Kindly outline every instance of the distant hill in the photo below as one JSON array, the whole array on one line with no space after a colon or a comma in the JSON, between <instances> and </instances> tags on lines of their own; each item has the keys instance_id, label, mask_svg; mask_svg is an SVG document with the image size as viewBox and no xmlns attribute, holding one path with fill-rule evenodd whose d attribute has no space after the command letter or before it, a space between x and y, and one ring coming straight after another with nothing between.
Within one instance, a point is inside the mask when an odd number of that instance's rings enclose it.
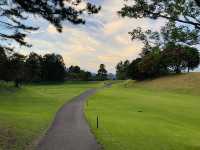
<instances>
[{"instance_id":1,"label":"distant hill","mask_svg":"<svg viewBox=\"0 0 200 150\"><path fill-rule=\"evenodd\" d=\"M150 89L159 91L159 90L171 91L191 94L195 94L200 95L200 73L191 73L187 74L173 75L159 78L152 80L144 81L140 82L136 82L131 80L126 81L124 84L126 87L137 87Z\"/></svg>"}]
</instances>

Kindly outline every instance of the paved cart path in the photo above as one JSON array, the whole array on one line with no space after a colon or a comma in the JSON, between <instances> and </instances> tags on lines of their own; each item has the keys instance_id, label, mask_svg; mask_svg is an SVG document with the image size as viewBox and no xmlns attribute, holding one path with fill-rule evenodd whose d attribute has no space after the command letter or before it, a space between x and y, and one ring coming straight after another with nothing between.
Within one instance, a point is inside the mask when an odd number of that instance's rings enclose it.
<instances>
[{"instance_id":1,"label":"paved cart path","mask_svg":"<svg viewBox=\"0 0 200 150\"><path fill-rule=\"evenodd\" d=\"M65 104L57 113L54 121L52 125L37 147L37 150L100 150L100 145L98 145L92 133L91 133L88 125L84 115L84 103L88 97L96 92L96 90L95 89L91 89L74 98L73 98L71 102Z\"/></svg>"}]
</instances>

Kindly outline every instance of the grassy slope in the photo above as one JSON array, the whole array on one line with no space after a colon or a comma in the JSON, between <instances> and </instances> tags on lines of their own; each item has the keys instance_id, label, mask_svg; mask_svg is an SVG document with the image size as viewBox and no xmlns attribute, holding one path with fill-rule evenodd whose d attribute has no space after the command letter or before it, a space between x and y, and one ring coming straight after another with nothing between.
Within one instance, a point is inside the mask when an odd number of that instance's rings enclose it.
<instances>
[{"instance_id":1,"label":"grassy slope","mask_svg":"<svg viewBox=\"0 0 200 150\"><path fill-rule=\"evenodd\" d=\"M21 150L25 148L29 144L40 135L46 131L52 120L57 110L67 101L89 88L97 86L97 84L93 83L88 83L68 83L64 84L44 85L28 85L20 89L16 89L11 86L5 85L0 84L0 149L7 150L14 149Z\"/></svg>"},{"instance_id":2,"label":"grassy slope","mask_svg":"<svg viewBox=\"0 0 200 150\"><path fill-rule=\"evenodd\" d=\"M135 83L132 81L126 81L125 83L114 85L112 88L101 91L90 99L89 104L86 108L86 114L92 128L100 142L106 150L200 150L200 142L199 144L200 135L200 74L194 74L175 76L167 77L145 82ZM96 130L96 115L98 114L100 118L100 128Z\"/></svg>"}]
</instances>

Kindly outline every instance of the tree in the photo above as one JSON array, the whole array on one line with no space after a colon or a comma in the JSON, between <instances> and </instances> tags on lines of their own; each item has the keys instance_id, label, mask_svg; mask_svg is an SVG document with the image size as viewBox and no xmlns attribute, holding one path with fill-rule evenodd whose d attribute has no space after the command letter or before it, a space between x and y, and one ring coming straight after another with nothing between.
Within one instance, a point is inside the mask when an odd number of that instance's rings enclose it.
<instances>
[{"instance_id":1,"label":"tree","mask_svg":"<svg viewBox=\"0 0 200 150\"><path fill-rule=\"evenodd\" d=\"M84 81L88 81L91 80L92 74L91 73L87 71L81 70L80 75L80 79Z\"/></svg>"},{"instance_id":2,"label":"tree","mask_svg":"<svg viewBox=\"0 0 200 150\"><path fill-rule=\"evenodd\" d=\"M200 1L199 0L195 0L196 3L199 8L200 6Z\"/></svg>"},{"instance_id":3,"label":"tree","mask_svg":"<svg viewBox=\"0 0 200 150\"><path fill-rule=\"evenodd\" d=\"M90 72L82 70L79 66L70 66L67 70L66 78L69 80L80 80L87 81L91 80L92 74Z\"/></svg>"},{"instance_id":4,"label":"tree","mask_svg":"<svg viewBox=\"0 0 200 150\"><path fill-rule=\"evenodd\" d=\"M135 80L143 80L151 78L154 78L159 76L164 75L168 73L168 68L166 64L164 64L162 56L162 53L159 47L153 47L148 53L141 55L141 57L136 59L132 61L128 67L128 71L127 72L128 76Z\"/></svg>"},{"instance_id":5,"label":"tree","mask_svg":"<svg viewBox=\"0 0 200 150\"><path fill-rule=\"evenodd\" d=\"M70 66L67 70L67 72L66 76L68 80L82 80L80 76L81 72L82 72L80 67L78 66L72 66L74 65Z\"/></svg>"},{"instance_id":6,"label":"tree","mask_svg":"<svg viewBox=\"0 0 200 150\"><path fill-rule=\"evenodd\" d=\"M135 80L139 80L143 79L143 78L140 72L140 68L139 67L142 59L140 58L136 58L138 59L133 60L130 64L128 68L128 75L131 79Z\"/></svg>"},{"instance_id":7,"label":"tree","mask_svg":"<svg viewBox=\"0 0 200 150\"><path fill-rule=\"evenodd\" d=\"M14 53L13 55L9 57L9 60L7 66L8 67L7 70L7 74L10 78L8 79L15 82L15 86L18 87L20 87L20 85L22 82L24 78L24 70L25 58L27 57L18 53Z\"/></svg>"},{"instance_id":8,"label":"tree","mask_svg":"<svg viewBox=\"0 0 200 150\"><path fill-rule=\"evenodd\" d=\"M123 17L136 18L147 18L154 19L163 18L172 21L178 22L184 24L192 25L195 29L200 29L200 1L198 0L134 0L133 4L128 5L124 5L124 6L118 13Z\"/></svg>"},{"instance_id":9,"label":"tree","mask_svg":"<svg viewBox=\"0 0 200 150\"><path fill-rule=\"evenodd\" d=\"M100 64L100 65L97 76L99 80L104 81L102 80L107 80L107 71L104 64Z\"/></svg>"},{"instance_id":10,"label":"tree","mask_svg":"<svg viewBox=\"0 0 200 150\"><path fill-rule=\"evenodd\" d=\"M128 67L130 64L129 60L127 60L123 62L121 61L117 64L116 69L116 73L117 79L122 80L128 79L127 70L128 72Z\"/></svg>"},{"instance_id":11,"label":"tree","mask_svg":"<svg viewBox=\"0 0 200 150\"><path fill-rule=\"evenodd\" d=\"M195 69L199 64L199 57L198 50L191 47L197 44L199 44L200 38L199 40L198 30L194 29L190 29L189 27L181 26L182 25L177 26L174 22L170 22L165 25L167 26L162 27L160 32L153 32L150 30L144 31L143 32L141 28L134 29L130 34L132 38L132 40L137 39L143 41L144 45L143 51L142 51L141 55L140 55L142 59L141 63L140 68L141 69L145 70L146 75L143 76L153 76L149 74L150 72L154 74L155 68L162 69L157 71L162 74L165 73L170 70L173 72L179 73L183 70L187 68L190 70L190 68L187 64L193 64ZM162 59L160 60L158 58L156 62L155 59L160 57L155 57L155 53L154 52L156 47L160 49ZM159 62L159 67L155 67L155 65ZM189 62L189 60L191 61L193 62ZM149 70L148 72L146 71Z\"/></svg>"},{"instance_id":12,"label":"tree","mask_svg":"<svg viewBox=\"0 0 200 150\"><path fill-rule=\"evenodd\" d=\"M133 79L136 80L143 80L153 78L173 73L180 73L186 69L187 68L189 73L189 70L192 70L198 67L200 62L200 57L198 49L191 47L183 45L176 45L173 43L168 43L162 51L159 47L152 47L148 52L148 53L142 55L138 58L132 61L128 67L127 75Z\"/></svg>"},{"instance_id":13,"label":"tree","mask_svg":"<svg viewBox=\"0 0 200 150\"><path fill-rule=\"evenodd\" d=\"M199 53L198 49L187 46L178 45L174 45L174 43L169 43L166 47L162 52L162 59L164 62L172 71L177 73L181 73L181 71L186 69L187 67L188 69L188 70L197 68L199 66L199 62L200 56L199 58Z\"/></svg>"},{"instance_id":14,"label":"tree","mask_svg":"<svg viewBox=\"0 0 200 150\"><path fill-rule=\"evenodd\" d=\"M170 22L165 25L165 26L161 28L160 32L154 32L150 30L143 31L140 27L133 30L134 31L129 32L130 35L132 40L133 40L137 39L142 41L144 43L143 54L141 55L144 55L151 51L151 47L158 47L162 49L164 47L169 43L173 43L176 45L184 45L193 46L199 44L200 39L199 32L198 30L189 28L189 27L178 25L178 26L174 23L176 22Z\"/></svg>"},{"instance_id":15,"label":"tree","mask_svg":"<svg viewBox=\"0 0 200 150\"><path fill-rule=\"evenodd\" d=\"M182 54L181 50L174 50L180 45L187 46L191 46L198 45L200 40L200 1L198 0L140 0L136 0L131 4L125 5L118 13L123 17L127 17L136 19L141 18L147 18L154 19L163 18L168 21L165 26L161 28L160 32L154 32L150 30L144 31L139 27L128 33L131 35L132 40L137 39L143 41L144 47L142 55L145 55L151 51L151 47L159 47L162 51L166 45L170 45L170 42L174 44L176 48L171 48L173 52L171 54L176 52L177 55L174 58ZM182 67L175 66L178 67L176 71L179 72ZM166 53L170 53L169 51Z\"/></svg>"},{"instance_id":16,"label":"tree","mask_svg":"<svg viewBox=\"0 0 200 150\"><path fill-rule=\"evenodd\" d=\"M190 27L182 25L178 25L174 22L171 21L166 24L166 26L162 27L161 30L160 36L158 40L160 39L160 44L165 45L170 42L171 43L179 44L184 45L193 46L199 44L200 40L199 31L198 29L193 29ZM161 44L161 39L164 42L162 43Z\"/></svg>"},{"instance_id":17,"label":"tree","mask_svg":"<svg viewBox=\"0 0 200 150\"><path fill-rule=\"evenodd\" d=\"M185 58L184 58L186 62L186 65L188 69L188 73L190 70L193 70L199 66L200 62L200 57L198 49L191 47L186 46L185 48L184 46L185 54Z\"/></svg>"},{"instance_id":18,"label":"tree","mask_svg":"<svg viewBox=\"0 0 200 150\"><path fill-rule=\"evenodd\" d=\"M7 61L7 57L3 49L0 47L0 80L4 80L5 78L5 72L6 66L5 66Z\"/></svg>"},{"instance_id":19,"label":"tree","mask_svg":"<svg viewBox=\"0 0 200 150\"><path fill-rule=\"evenodd\" d=\"M168 71L166 66L163 62L161 52L162 51L158 48L160 47L153 47L149 53L142 57L139 67L139 71L140 71L144 79L157 77L167 73Z\"/></svg>"},{"instance_id":20,"label":"tree","mask_svg":"<svg viewBox=\"0 0 200 150\"><path fill-rule=\"evenodd\" d=\"M62 30L62 22L66 20L74 24L84 24L85 20L82 18L82 14L86 13L91 14L96 13L101 9L90 3L83 0L0 0L0 27L4 29L0 31L0 40L5 42L0 42L0 47L5 50L3 51L12 50L12 42L17 43L24 46L30 46L25 40L26 35L31 31L37 30L38 27L31 26L27 24L26 20L31 19L32 15L40 17L48 21L56 27L59 32L63 31ZM83 5L85 7L79 7Z\"/></svg>"},{"instance_id":21,"label":"tree","mask_svg":"<svg viewBox=\"0 0 200 150\"><path fill-rule=\"evenodd\" d=\"M43 80L50 81L64 81L66 68L64 62L64 61L61 55L51 54L47 54L43 56L42 69L42 74Z\"/></svg>"},{"instance_id":22,"label":"tree","mask_svg":"<svg viewBox=\"0 0 200 150\"><path fill-rule=\"evenodd\" d=\"M81 70L79 66L70 66L68 70L69 73L80 73Z\"/></svg>"},{"instance_id":23,"label":"tree","mask_svg":"<svg viewBox=\"0 0 200 150\"><path fill-rule=\"evenodd\" d=\"M31 52L26 60L25 64L26 76L26 80L31 82L40 81L42 78L42 56L39 55L33 52L32 53Z\"/></svg>"}]
</instances>

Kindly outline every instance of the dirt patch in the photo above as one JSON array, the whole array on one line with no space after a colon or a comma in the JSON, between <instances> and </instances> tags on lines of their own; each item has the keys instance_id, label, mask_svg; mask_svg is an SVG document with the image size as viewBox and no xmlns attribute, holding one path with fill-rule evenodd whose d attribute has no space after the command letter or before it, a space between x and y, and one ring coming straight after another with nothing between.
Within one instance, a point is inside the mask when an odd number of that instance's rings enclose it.
<instances>
[{"instance_id":1,"label":"dirt patch","mask_svg":"<svg viewBox=\"0 0 200 150\"><path fill-rule=\"evenodd\" d=\"M15 134L10 130L12 129L6 129L0 128L0 149L7 150L11 150L15 149L16 143L16 134Z\"/></svg>"}]
</instances>

